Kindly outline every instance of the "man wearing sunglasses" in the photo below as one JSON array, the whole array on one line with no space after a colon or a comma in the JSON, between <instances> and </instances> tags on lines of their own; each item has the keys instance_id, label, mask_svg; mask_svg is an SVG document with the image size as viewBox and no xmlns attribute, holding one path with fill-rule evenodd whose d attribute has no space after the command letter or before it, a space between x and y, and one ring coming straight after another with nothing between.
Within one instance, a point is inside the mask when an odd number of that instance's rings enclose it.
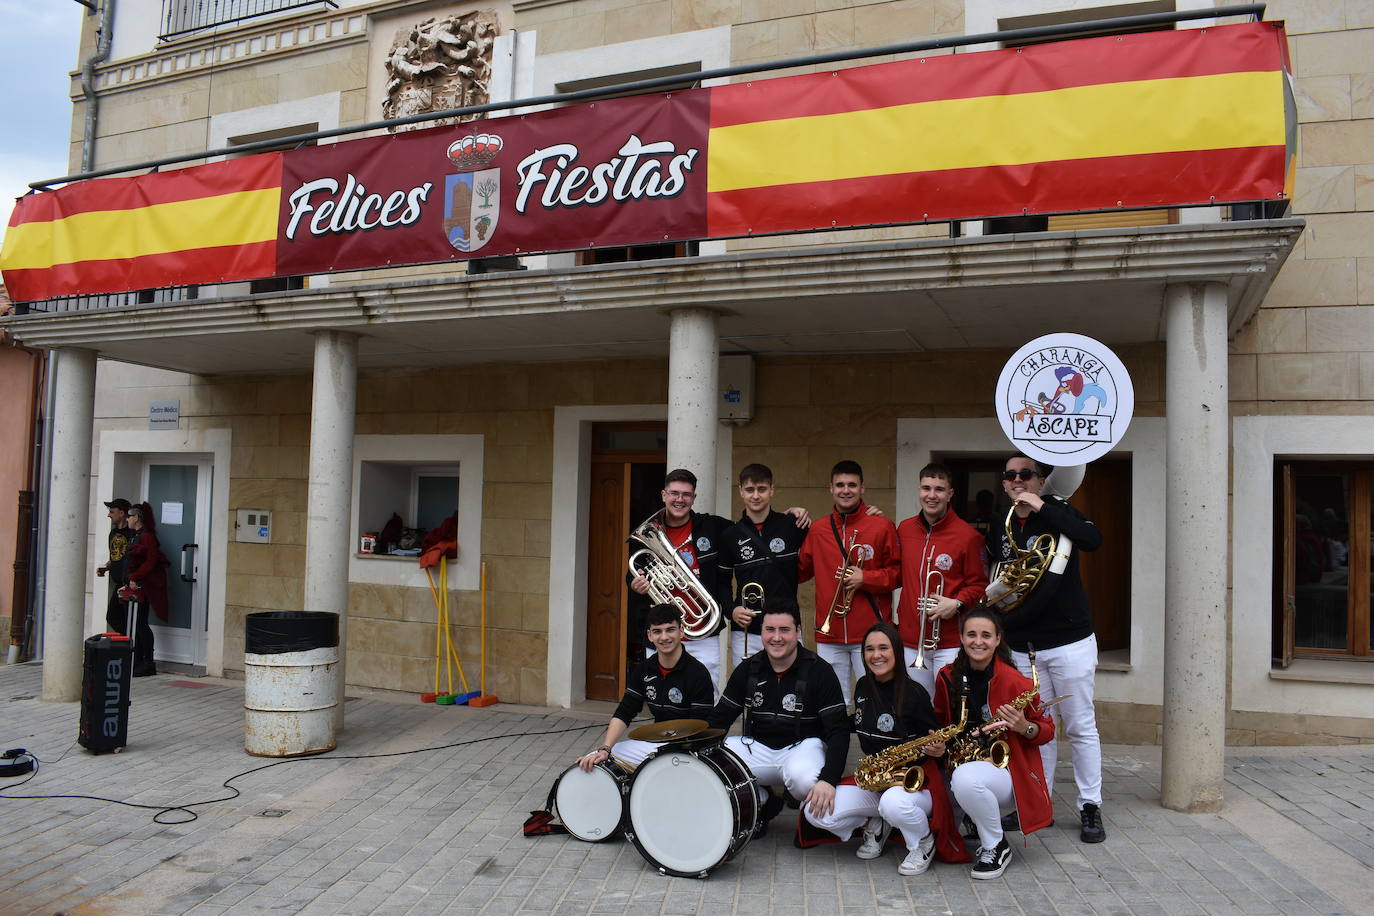
<instances>
[{"instance_id":1,"label":"man wearing sunglasses","mask_svg":"<svg viewBox=\"0 0 1374 916\"><path fill-rule=\"evenodd\" d=\"M1073 546L1067 551L1068 558L1060 574L1045 573L1029 596L1001 619L1016 665L1029 677L1028 646L1034 645L1042 699L1066 696L1053 710L1059 731L1067 736L1071 749L1083 843L1098 843L1106 838L1101 816L1101 753L1093 703L1097 645L1088 604L1079 573L1078 551L1095 551L1102 543L1101 531L1062 498L1046 493L1044 470L1026 455L1009 458L1003 474L1003 490L1016 506L1010 527L1015 546L1023 550L1040 535L1067 536ZM995 527L990 534L989 550L994 559L1011 560L1017 555L1004 530ZM1046 776L1052 783L1057 757L1056 741L1050 741L1040 748Z\"/></svg>"}]
</instances>

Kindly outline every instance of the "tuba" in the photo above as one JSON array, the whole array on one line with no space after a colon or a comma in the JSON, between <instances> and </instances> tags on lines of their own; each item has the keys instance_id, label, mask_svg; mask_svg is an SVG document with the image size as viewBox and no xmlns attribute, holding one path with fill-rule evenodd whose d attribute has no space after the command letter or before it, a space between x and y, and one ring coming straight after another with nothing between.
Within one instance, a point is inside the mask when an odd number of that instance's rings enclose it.
<instances>
[{"instance_id":1,"label":"tuba","mask_svg":"<svg viewBox=\"0 0 1374 916\"><path fill-rule=\"evenodd\" d=\"M684 635L691 640L713 635L719 626L721 614L718 604L668 540L659 521L661 509L631 532L627 542L641 546L629 556L628 567L631 576L642 576L649 581L649 595L656 604L673 604L682 615Z\"/></svg>"},{"instance_id":2,"label":"tuba","mask_svg":"<svg viewBox=\"0 0 1374 916\"><path fill-rule=\"evenodd\" d=\"M981 760L990 762L996 767L1005 769L1009 765L1010 747L1004 739L992 737L1006 729L1008 725L1003 719L995 720L956 738L949 751L948 767L951 771L962 763ZM1031 669L1032 687L1012 700L1010 705L1019 710L1024 710L1038 698L1040 683L1034 661L1035 657L1033 646L1027 644L1027 653Z\"/></svg>"},{"instance_id":3,"label":"tuba","mask_svg":"<svg viewBox=\"0 0 1374 916\"><path fill-rule=\"evenodd\" d=\"M1046 572L1056 575L1062 574L1068 562L1073 546L1071 539L1062 534L1057 537L1047 532L1039 535L1023 549L1018 547L1012 533L1011 524L1017 505L1014 501L1008 512L1004 528L1007 542L1016 555L1013 560L999 562L994 565L983 603L996 612L1005 613L1019 607L1030 595Z\"/></svg>"},{"instance_id":4,"label":"tuba","mask_svg":"<svg viewBox=\"0 0 1374 916\"><path fill-rule=\"evenodd\" d=\"M964 730L967 720L967 677L962 684L960 720L946 727L933 731L926 736L888 747L861 759L854 772L854 778L858 787L867 791L878 792L900 785L908 792L919 792L925 787L925 771L921 765L921 749L928 745L946 742Z\"/></svg>"}]
</instances>

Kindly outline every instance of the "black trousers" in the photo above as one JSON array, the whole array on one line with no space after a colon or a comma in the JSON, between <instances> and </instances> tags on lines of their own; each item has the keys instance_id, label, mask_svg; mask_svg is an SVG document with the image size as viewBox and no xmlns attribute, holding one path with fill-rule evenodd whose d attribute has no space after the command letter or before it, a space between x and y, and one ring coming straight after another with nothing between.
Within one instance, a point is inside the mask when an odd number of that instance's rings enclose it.
<instances>
[{"instance_id":1,"label":"black trousers","mask_svg":"<svg viewBox=\"0 0 1374 916\"><path fill-rule=\"evenodd\" d=\"M154 667L154 636L149 623L150 605L146 602L134 603L135 612L134 655L133 662L135 671ZM116 588L111 592L107 609L107 623L109 631L127 635L131 635L127 632L130 603L119 600Z\"/></svg>"}]
</instances>

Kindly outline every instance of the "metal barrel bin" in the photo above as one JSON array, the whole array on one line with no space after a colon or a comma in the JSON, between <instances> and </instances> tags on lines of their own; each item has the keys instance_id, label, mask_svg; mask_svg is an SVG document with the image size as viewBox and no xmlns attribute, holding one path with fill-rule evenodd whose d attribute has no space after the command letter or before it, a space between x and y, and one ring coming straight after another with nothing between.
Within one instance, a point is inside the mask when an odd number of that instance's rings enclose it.
<instances>
[{"instance_id":1,"label":"metal barrel bin","mask_svg":"<svg viewBox=\"0 0 1374 916\"><path fill-rule=\"evenodd\" d=\"M247 614L245 632L245 749L250 755L270 757L289 757L320 753L335 749L335 713L338 702L338 615L330 612L284 611Z\"/></svg>"}]
</instances>

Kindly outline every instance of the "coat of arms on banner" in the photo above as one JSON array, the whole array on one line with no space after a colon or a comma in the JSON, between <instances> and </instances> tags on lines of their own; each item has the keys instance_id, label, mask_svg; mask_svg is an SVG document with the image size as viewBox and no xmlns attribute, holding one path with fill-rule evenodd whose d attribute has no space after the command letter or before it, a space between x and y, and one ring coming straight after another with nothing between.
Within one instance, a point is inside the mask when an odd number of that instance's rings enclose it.
<instances>
[{"instance_id":1,"label":"coat of arms on banner","mask_svg":"<svg viewBox=\"0 0 1374 916\"><path fill-rule=\"evenodd\" d=\"M493 237L500 219L501 203L500 168L485 168L502 149L503 143L498 135L483 133L464 137L448 146L448 157L459 171L445 177L443 229L450 244L457 250L469 253L478 251Z\"/></svg>"},{"instance_id":2,"label":"coat of arms on banner","mask_svg":"<svg viewBox=\"0 0 1374 916\"><path fill-rule=\"evenodd\" d=\"M1016 447L1030 457L1048 464L1086 464L1111 450L1123 437L1133 415L1134 397L1132 382L1119 358L1104 344L1082 335L1062 333L1043 336L1024 345L1005 365L998 383L996 409L1004 431Z\"/></svg>"}]
</instances>

